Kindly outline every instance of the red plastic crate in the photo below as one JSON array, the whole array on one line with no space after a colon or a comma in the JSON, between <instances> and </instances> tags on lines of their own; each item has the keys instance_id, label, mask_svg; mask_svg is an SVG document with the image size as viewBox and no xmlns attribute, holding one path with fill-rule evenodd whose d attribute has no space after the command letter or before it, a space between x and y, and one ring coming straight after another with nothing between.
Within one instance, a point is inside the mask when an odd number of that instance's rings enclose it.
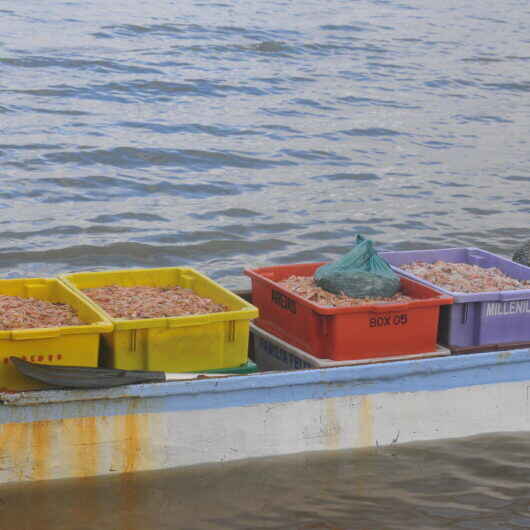
<instances>
[{"instance_id":1,"label":"red plastic crate","mask_svg":"<svg viewBox=\"0 0 530 530\"><path fill-rule=\"evenodd\" d=\"M316 269L325 263L309 263L244 270L252 282L252 303L259 308L260 315L256 322L258 326L292 345L320 358L329 358L335 360L361 359L432 352L436 350L439 312L440 306L452 303L453 298L405 277L400 277L402 291L415 300L405 303L385 303L336 308L317 305L278 285L279 282L291 276L313 276Z\"/></svg>"}]
</instances>

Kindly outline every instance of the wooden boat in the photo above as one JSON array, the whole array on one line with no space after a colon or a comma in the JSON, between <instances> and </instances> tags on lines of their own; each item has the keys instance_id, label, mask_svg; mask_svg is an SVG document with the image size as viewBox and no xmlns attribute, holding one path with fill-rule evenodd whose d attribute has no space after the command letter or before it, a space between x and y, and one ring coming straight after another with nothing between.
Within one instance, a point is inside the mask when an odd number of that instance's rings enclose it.
<instances>
[{"instance_id":1,"label":"wooden boat","mask_svg":"<svg viewBox=\"0 0 530 530\"><path fill-rule=\"evenodd\" d=\"M530 428L530 348L332 368L269 372L219 379L134 385L102 390L48 390L0 394L0 483L31 481L125 473L293 453L379 446L504 431L521 431Z\"/></svg>"}]
</instances>

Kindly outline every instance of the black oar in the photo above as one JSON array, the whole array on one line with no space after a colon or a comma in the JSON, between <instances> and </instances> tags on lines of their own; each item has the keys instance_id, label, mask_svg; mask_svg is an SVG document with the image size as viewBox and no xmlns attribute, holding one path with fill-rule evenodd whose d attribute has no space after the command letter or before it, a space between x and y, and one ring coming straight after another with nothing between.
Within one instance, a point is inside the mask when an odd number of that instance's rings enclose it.
<instances>
[{"instance_id":1,"label":"black oar","mask_svg":"<svg viewBox=\"0 0 530 530\"><path fill-rule=\"evenodd\" d=\"M10 362L24 375L49 385L65 388L105 388L137 383L146 383L187 380L233 376L238 374L192 373L168 373L157 371L134 371L91 367L63 366L48 365L29 362L16 357L10 357Z\"/></svg>"}]
</instances>

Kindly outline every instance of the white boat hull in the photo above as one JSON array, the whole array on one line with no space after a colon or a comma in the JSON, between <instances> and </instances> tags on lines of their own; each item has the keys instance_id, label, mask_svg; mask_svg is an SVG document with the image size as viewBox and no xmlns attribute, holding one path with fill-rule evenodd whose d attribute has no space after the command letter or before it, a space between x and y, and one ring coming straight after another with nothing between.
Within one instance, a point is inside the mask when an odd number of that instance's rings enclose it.
<instances>
[{"instance_id":1,"label":"white boat hull","mask_svg":"<svg viewBox=\"0 0 530 530\"><path fill-rule=\"evenodd\" d=\"M0 395L0 483L79 477L162 469L223 461L306 452L382 446L393 444L473 435L493 432L530 430L530 350L516 350L370 365L241 376L216 380L137 385L106 390L82 391L64 391L54 390Z\"/></svg>"}]
</instances>

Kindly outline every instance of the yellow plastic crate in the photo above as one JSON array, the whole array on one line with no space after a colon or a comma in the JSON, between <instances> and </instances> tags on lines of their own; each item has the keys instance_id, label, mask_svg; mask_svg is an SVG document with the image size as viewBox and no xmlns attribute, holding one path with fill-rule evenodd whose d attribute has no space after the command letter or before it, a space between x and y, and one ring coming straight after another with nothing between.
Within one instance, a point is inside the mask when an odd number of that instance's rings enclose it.
<instances>
[{"instance_id":1,"label":"yellow plastic crate","mask_svg":"<svg viewBox=\"0 0 530 530\"><path fill-rule=\"evenodd\" d=\"M133 370L194 371L237 367L248 361L249 321L258 316L258 310L246 301L195 270L187 267L172 267L168 268L136 269L96 272L84 272L61 275L60 279L100 310L105 311L83 293L84 289L114 285L127 286L173 287L178 286L190 289L199 296L210 298L217 303L226 305L230 311L201 315L143 319L116 319L105 313L114 326L113 332L103 335L103 352L104 364L110 367Z\"/></svg>"},{"instance_id":2,"label":"yellow plastic crate","mask_svg":"<svg viewBox=\"0 0 530 530\"><path fill-rule=\"evenodd\" d=\"M20 374L9 361L9 356L17 356L33 362L56 365L97 366L99 349L100 333L112 331L112 324L101 311L89 304L57 279L31 278L33 279L0 279L0 294L28 298L33 298L54 303L65 303L72 307L79 317L87 325L82 325L46 328L32 328L8 330L0 330L0 390L25 390L42 388L46 386Z\"/></svg>"}]
</instances>

